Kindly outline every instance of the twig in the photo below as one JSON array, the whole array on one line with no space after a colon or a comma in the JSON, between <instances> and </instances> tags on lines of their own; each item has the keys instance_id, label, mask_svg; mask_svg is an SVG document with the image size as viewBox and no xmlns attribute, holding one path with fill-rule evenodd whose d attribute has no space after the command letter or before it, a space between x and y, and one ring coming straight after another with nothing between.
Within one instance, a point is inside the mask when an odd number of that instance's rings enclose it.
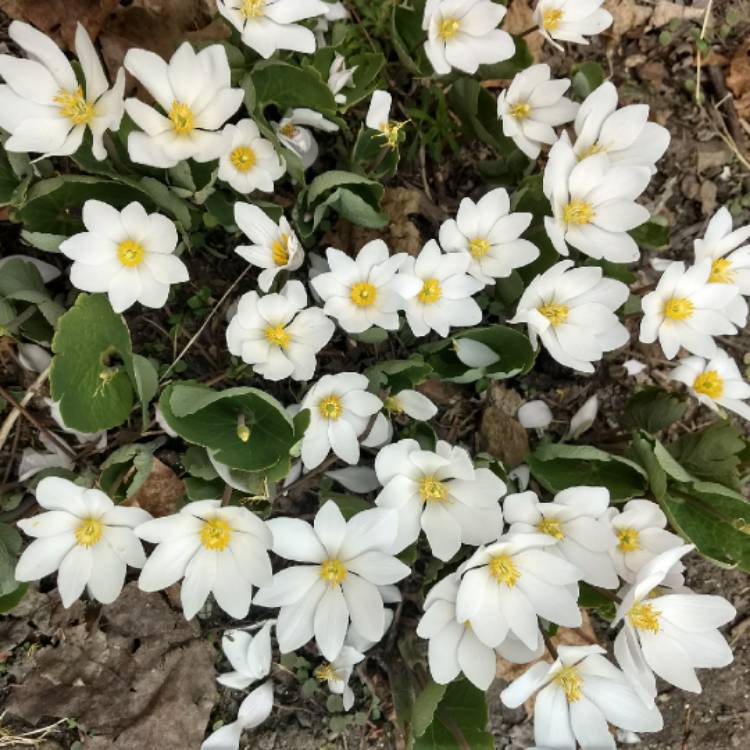
<instances>
[{"instance_id":1,"label":"twig","mask_svg":"<svg viewBox=\"0 0 750 750\"><path fill-rule=\"evenodd\" d=\"M699 45L697 48L696 65L696 78L695 99L696 103L701 104L701 89L702 67L702 53ZM700 41L704 40L712 10L713 0L708 0L704 16L701 32L699 39Z\"/></svg>"},{"instance_id":2,"label":"twig","mask_svg":"<svg viewBox=\"0 0 750 750\"><path fill-rule=\"evenodd\" d=\"M546 647L554 661L558 659L558 654L557 650L550 637L544 628L541 628L543 639Z\"/></svg>"}]
</instances>

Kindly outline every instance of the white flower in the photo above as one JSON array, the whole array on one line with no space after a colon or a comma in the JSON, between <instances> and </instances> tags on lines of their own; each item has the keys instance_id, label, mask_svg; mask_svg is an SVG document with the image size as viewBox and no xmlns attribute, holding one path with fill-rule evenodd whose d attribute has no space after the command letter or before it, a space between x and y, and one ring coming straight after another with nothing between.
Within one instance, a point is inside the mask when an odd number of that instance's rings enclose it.
<instances>
[{"instance_id":1,"label":"white flower","mask_svg":"<svg viewBox=\"0 0 750 750\"><path fill-rule=\"evenodd\" d=\"M225 632L222 641L222 650L232 666L234 671L220 674L217 679L220 684L233 689L245 689L254 682L261 679L270 673L272 653L271 644L271 621L265 623L255 636L243 630L230 630Z\"/></svg>"},{"instance_id":2,"label":"white flower","mask_svg":"<svg viewBox=\"0 0 750 750\"><path fill-rule=\"evenodd\" d=\"M567 437L574 440L578 438L592 427L598 414L599 404L597 395L596 394L587 399L585 403L572 415L568 430Z\"/></svg>"},{"instance_id":3,"label":"white flower","mask_svg":"<svg viewBox=\"0 0 750 750\"><path fill-rule=\"evenodd\" d=\"M482 321L482 311L472 296L482 290L485 283L466 274L472 259L470 253L442 252L436 240L430 240L415 258L407 256L394 285L404 301L404 308L409 325L415 336L426 336L432 329L445 338L451 327L476 325Z\"/></svg>"},{"instance_id":4,"label":"white flower","mask_svg":"<svg viewBox=\"0 0 750 750\"><path fill-rule=\"evenodd\" d=\"M627 359L623 364L627 374L632 377L634 377L645 371L647 369L647 365L640 361L635 359Z\"/></svg>"},{"instance_id":5,"label":"white flower","mask_svg":"<svg viewBox=\"0 0 750 750\"><path fill-rule=\"evenodd\" d=\"M224 132L231 138L226 145L226 151L220 156L218 178L227 183L239 193L248 194L255 190L266 192L273 192L274 184L285 172L285 165L275 150L272 143L261 136L256 124L250 119L243 119L235 125L227 125Z\"/></svg>"},{"instance_id":6,"label":"white flower","mask_svg":"<svg viewBox=\"0 0 750 750\"><path fill-rule=\"evenodd\" d=\"M161 111L134 98L126 99L125 106L128 114L143 132L132 132L128 137L128 152L132 161L150 166L169 168L190 157L199 162L208 162L219 158L226 151L229 135L220 130L225 123L241 106L244 95L242 88L231 88L229 63L224 47L219 44L208 45L196 53L188 42L184 42L172 56L168 64L155 53L141 49L129 49L124 60L125 68L138 80L154 99Z\"/></svg>"},{"instance_id":7,"label":"white flower","mask_svg":"<svg viewBox=\"0 0 750 750\"><path fill-rule=\"evenodd\" d=\"M556 250L562 255L569 255L568 244L595 259L604 259L617 263L635 262L639 257L638 245L628 232L649 220L649 210L635 202L647 186L651 175L650 168L613 164L605 153L594 154L580 162L565 133L552 147L543 177L543 189L552 206L553 217L545 217L545 229Z\"/></svg>"},{"instance_id":8,"label":"white flower","mask_svg":"<svg viewBox=\"0 0 750 750\"><path fill-rule=\"evenodd\" d=\"M340 326L349 333L361 333L374 326L379 326L387 330L396 330L399 324L398 311L404 302L394 288L397 272L407 258L406 253L398 253L391 256L384 240L377 239L369 242L360 249L355 259L332 247L326 251L330 272L318 274L311 281L312 286L325 302L324 312L337 319Z\"/></svg>"},{"instance_id":9,"label":"white flower","mask_svg":"<svg viewBox=\"0 0 750 750\"><path fill-rule=\"evenodd\" d=\"M246 293L240 300L238 310L227 328L227 342L230 353L251 364L256 372L268 380L280 380L289 377L295 380L306 381L312 379L316 366L316 354L330 341L335 329L333 322L317 307L306 308L307 296L303 283L290 280L279 293L260 296L255 292Z\"/></svg>"},{"instance_id":10,"label":"white flower","mask_svg":"<svg viewBox=\"0 0 750 750\"><path fill-rule=\"evenodd\" d=\"M219 13L240 32L242 42L266 59L278 50L288 50L310 54L315 52L316 46L315 36L311 30L297 22L326 14L331 9L328 4L319 0L216 0Z\"/></svg>"},{"instance_id":11,"label":"white flower","mask_svg":"<svg viewBox=\"0 0 750 750\"><path fill-rule=\"evenodd\" d=\"M713 357L709 360L694 356L683 358L672 372L671 379L681 382L688 386L690 393L702 403L715 411L722 407L734 412L746 419L750 420L750 406L744 402L750 397L750 385L744 380L734 359L718 347Z\"/></svg>"},{"instance_id":12,"label":"white flower","mask_svg":"<svg viewBox=\"0 0 750 750\"><path fill-rule=\"evenodd\" d=\"M704 237L694 241L695 259L697 263L709 257L712 261L710 282L732 284L738 287L741 295L750 296L750 225L736 230L732 232L732 216L726 208L722 206L708 223Z\"/></svg>"},{"instance_id":13,"label":"white flower","mask_svg":"<svg viewBox=\"0 0 750 750\"><path fill-rule=\"evenodd\" d=\"M356 65L351 68L347 68L345 58L341 55L336 53L330 68L327 84L329 88L334 95L335 101L339 104L346 104L347 98L345 94L339 93L346 87L354 86L353 79L354 74L357 69Z\"/></svg>"},{"instance_id":14,"label":"white flower","mask_svg":"<svg viewBox=\"0 0 750 750\"><path fill-rule=\"evenodd\" d=\"M494 284L494 279L509 277L513 269L528 265L539 256L539 249L528 241L520 238L531 222L531 213L510 213L510 200L505 188L498 188L487 193L476 203L468 198L462 199L456 218L445 221L440 227L439 238L441 247L447 252L457 252L467 254L470 259L467 272L483 284Z\"/></svg>"},{"instance_id":15,"label":"white flower","mask_svg":"<svg viewBox=\"0 0 750 750\"><path fill-rule=\"evenodd\" d=\"M675 563L694 547L687 545L668 550L652 560L639 571L634 584L619 606L613 626L623 620L623 627L615 640L614 651L618 663L644 700L653 700L656 694L655 673L667 682L681 689L698 693L702 691L694 669L726 666L733 660L732 652L718 628L736 617L736 609L723 597L690 593L661 593L658 588Z\"/></svg>"},{"instance_id":16,"label":"white flower","mask_svg":"<svg viewBox=\"0 0 750 750\"><path fill-rule=\"evenodd\" d=\"M606 510L605 516L617 538L617 545L609 551L618 575L626 582L632 583L641 569L653 559L663 552L683 544L680 537L666 530L667 518L656 503L642 499L632 499L620 510L612 506ZM664 582L671 587L681 586L683 565L678 562L671 570L669 576Z\"/></svg>"},{"instance_id":17,"label":"white flower","mask_svg":"<svg viewBox=\"0 0 750 750\"><path fill-rule=\"evenodd\" d=\"M68 608L87 588L92 597L104 604L112 603L119 595L124 584L127 565L140 568L146 561L142 545L132 530L151 516L141 508L116 506L108 496L99 490L84 488L62 478L48 477L40 481L36 490L37 503L48 512L18 521L18 526L28 535L36 538L21 555L15 571L15 578L19 581L38 580L58 570L57 583L63 606Z\"/></svg>"},{"instance_id":18,"label":"white flower","mask_svg":"<svg viewBox=\"0 0 750 750\"><path fill-rule=\"evenodd\" d=\"M281 217L278 225L259 207L251 204L237 202L234 207L234 217L238 226L253 244L249 246L238 246L234 251L252 265L265 269L258 275L258 285L261 291L267 292L279 271L294 271L300 267L304 259L304 251L295 234L285 217Z\"/></svg>"},{"instance_id":19,"label":"white flower","mask_svg":"<svg viewBox=\"0 0 750 750\"><path fill-rule=\"evenodd\" d=\"M553 419L552 413L548 405L543 400L534 400L525 403L519 408L516 417L522 426L527 429L544 429L552 423Z\"/></svg>"},{"instance_id":20,"label":"white flower","mask_svg":"<svg viewBox=\"0 0 750 750\"><path fill-rule=\"evenodd\" d=\"M652 702L644 703L628 682L627 676L604 657L605 650L599 646L558 646L558 657L553 664L538 662L501 692L501 700L509 708L518 708L537 691L534 714L534 737L536 745L561 750L616 750L615 739L608 729L608 722L616 727L634 731L658 731L664 726L661 714Z\"/></svg>"},{"instance_id":21,"label":"white flower","mask_svg":"<svg viewBox=\"0 0 750 750\"><path fill-rule=\"evenodd\" d=\"M354 693L348 684L354 666L364 660L365 656L354 648L345 644L336 658L317 667L314 671L315 678L322 682L326 682L331 693L342 695L344 711L350 710L354 703Z\"/></svg>"},{"instance_id":22,"label":"white flower","mask_svg":"<svg viewBox=\"0 0 750 750\"><path fill-rule=\"evenodd\" d=\"M166 302L171 284L188 281L188 271L184 263L174 254L178 240L177 230L171 220L158 213L148 214L140 203L133 202L120 211L105 203L93 199L85 201L82 217L86 231L72 236L61 243L59 250L74 262L70 270L70 278L73 286L84 291L106 293L115 312L122 312L138 302L149 308L161 308Z\"/></svg>"},{"instance_id":23,"label":"white flower","mask_svg":"<svg viewBox=\"0 0 750 750\"><path fill-rule=\"evenodd\" d=\"M510 322L527 324L532 344L537 349L539 339L554 359L566 366L585 372L594 372L593 362L599 361L604 353L622 347L629 339L629 333L614 313L627 299L629 291L626 285L616 280L604 277L599 267L573 267L573 261L560 261L534 279L525 290L519 302L515 317Z\"/></svg>"},{"instance_id":24,"label":"white flower","mask_svg":"<svg viewBox=\"0 0 750 750\"><path fill-rule=\"evenodd\" d=\"M236 619L247 617L252 597L252 586L259 586L270 580L272 572L267 550L271 547L272 539L269 527L245 507L230 506L222 507L220 500L202 500L188 503L177 513L141 524L136 530L137 535L146 541L157 544L141 572L138 583L142 591L150 592L165 588L184 578L181 589L181 600L186 620L194 617L206 601L209 593L213 593L219 607Z\"/></svg>"},{"instance_id":25,"label":"white flower","mask_svg":"<svg viewBox=\"0 0 750 750\"><path fill-rule=\"evenodd\" d=\"M710 282L711 270L711 261L707 258L686 270L683 262L673 262L662 275L655 290L642 298L643 317L640 329L640 342L653 343L657 338L667 359L674 359L681 346L694 354L704 357L715 357L717 348L712 336L737 333L737 328L726 309L739 295L737 287L729 284Z\"/></svg>"},{"instance_id":26,"label":"white flower","mask_svg":"<svg viewBox=\"0 0 750 750\"><path fill-rule=\"evenodd\" d=\"M473 369L484 369L494 364L500 360L500 356L493 349L479 341L466 337L453 339L453 349L458 359L466 366Z\"/></svg>"},{"instance_id":27,"label":"white flower","mask_svg":"<svg viewBox=\"0 0 750 750\"><path fill-rule=\"evenodd\" d=\"M392 97L389 92L381 90L375 90L372 94L370 105L366 117L365 123L368 128L378 131L380 136L384 138L387 146L394 149L398 143L399 133L406 123L390 120L390 114L392 103Z\"/></svg>"},{"instance_id":28,"label":"white flower","mask_svg":"<svg viewBox=\"0 0 750 750\"><path fill-rule=\"evenodd\" d=\"M287 111L282 119L277 123L272 123L279 139L285 147L289 149L301 159L304 169L309 168L317 159L319 152L319 146L313 134L309 128L314 128L326 132L334 132L339 130L338 125L327 120L320 113L304 107Z\"/></svg>"},{"instance_id":29,"label":"white flower","mask_svg":"<svg viewBox=\"0 0 750 750\"><path fill-rule=\"evenodd\" d=\"M270 583L260 589L256 597L256 603L267 607L280 607L276 628L277 639L281 653L288 653L304 645L314 636L318 647L326 660L332 661L340 654L350 620L359 633L366 638L379 641L385 630L384 600L377 586L397 582L409 574L409 568L397 559L384 552L392 543L396 533L397 515L391 511L375 508L357 513L347 523L335 502L328 500L316 514L313 526L299 519L287 517L275 518L268 522L273 534L273 551L283 558L303 563L285 569L275 575Z\"/></svg>"},{"instance_id":30,"label":"white flower","mask_svg":"<svg viewBox=\"0 0 750 750\"><path fill-rule=\"evenodd\" d=\"M511 634L493 650L479 640L471 627L457 620L455 604L460 578L459 574L453 573L432 587L425 599L424 608L425 612L416 630L418 636L429 640L428 655L430 673L437 684L447 684L454 680L461 671L479 690L486 690L495 678L496 654L514 663L526 663L540 657L544 651L544 644L541 632L537 631L537 645L531 650Z\"/></svg>"},{"instance_id":31,"label":"white flower","mask_svg":"<svg viewBox=\"0 0 750 750\"><path fill-rule=\"evenodd\" d=\"M398 553L417 540L421 528L425 532L433 554L446 562L457 553L462 543L477 545L497 539L502 531L503 518L499 503L507 487L491 470L484 468L475 469L467 451L441 440L437 442L435 452L422 450L416 440L406 438L379 451L375 463L375 470L383 488L375 500L377 505L398 511L399 519L398 532L391 551Z\"/></svg>"},{"instance_id":32,"label":"white flower","mask_svg":"<svg viewBox=\"0 0 750 750\"><path fill-rule=\"evenodd\" d=\"M653 175L656 171L655 163L662 157L669 145L671 138L669 131L660 125L648 121L649 107L644 104L633 104L617 109L618 101L617 88L610 82L605 82L592 92L582 103L575 119L575 130L577 137L573 149L580 160L597 153L605 153L613 164L647 167Z\"/></svg>"},{"instance_id":33,"label":"white flower","mask_svg":"<svg viewBox=\"0 0 750 750\"><path fill-rule=\"evenodd\" d=\"M0 86L0 126L11 134L4 146L8 152L38 152L46 156L72 155L81 146L86 128L92 130L92 153L97 160L103 160L107 155L102 140L105 131L119 129L124 110L123 99L125 80L124 70L119 69L114 85L110 89L100 60L84 27L78 22L75 37L75 47L85 80L85 87L79 84L72 66L63 53L51 39L28 24L14 20L7 29L11 39L28 54L29 59L19 59L6 54L0 55L0 74L6 82Z\"/></svg>"},{"instance_id":34,"label":"white flower","mask_svg":"<svg viewBox=\"0 0 750 750\"><path fill-rule=\"evenodd\" d=\"M564 96L571 83L569 79L552 79L550 67L546 64L537 64L529 67L515 75L509 87L501 93L498 99L497 110L498 118L502 120L504 135L512 139L518 147L531 159L536 159L539 155L542 144L552 145L557 139L554 127L570 122L574 119L579 108L578 104Z\"/></svg>"},{"instance_id":35,"label":"white flower","mask_svg":"<svg viewBox=\"0 0 750 750\"><path fill-rule=\"evenodd\" d=\"M413 419L420 421L427 421L431 419L436 415L438 410L436 405L422 393L411 389L403 389L397 393L389 395L384 402L384 408L392 414L405 414Z\"/></svg>"},{"instance_id":36,"label":"white flower","mask_svg":"<svg viewBox=\"0 0 750 750\"><path fill-rule=\"evenodd\" d=\"M365 376L350 371L333 375L325 375L310 388L300 406L310 410L310 422L302 441L301 455L304 466L308 470L316 467L328 456L330 449L341 459L354 466L359 460L359 437L364 433L371 418L382 409L382 400L367 391L368 381Z\"/></svg>"},{"instance_id":37,"label":"white flower","mask_svg":"<svg viewBox=\"0 0 750 750\"><path fill-rule=\"evenodd\" d=\"M263 723L271 714L273 707L273 686L270 680L255 689L244 699L239 708L237 719L233 722L224 725L206 739L201 746L201 750L238 750L242 732L247 729L252 729Z\"/></svg>"},{"instance_id":38,"label":"white flower","mask_svg":"<svg viewBox=\"0 0 750 750\"><path fill-rule=\"evenodd\" d=\"M426 4L423 24L428 32L428 38L424 46L426 54L436 73L448 75L453 67L473 75L481 64L492 64L511 58L516 50L513 38L506 32L496 28L504 17L507 11L505 7L489 0L441 0Z\"/></svg>"},{"instance_id":39,"label":"white flower","mask_svg":"<svg viewBox=\"0 0 750 750\"><path fill-rule=\"evenodd\" d=\"M552 502L541 503L535 492L530 491L506 496L503 505L503 511L506 523L510 524L509 533L540 533L548 535L556 541L555 550L582 572L582 580L594 586L613 589L618 587L619 579L609 553L617 545L617 540L607 521L602 519L609 505L609 491L603 487L579 486L566 489L556 494Z\"/></svg>"},{"instance_id":40,"label":"white flower","mask_svg":"<svg viewBox=\"0 0 750 750\"><path fill-rule=\"evenodd\" d=\"M613 24L613 16L607 11L601 7L605 0L539 0L534 11L534 21L538 24L540 33L557 48L563 49L562 45L557 44L554 40L565 41L581 44L588 44L587 36L597 35Z\"/></svg>"},{"instance_id":41,"label":"white flower","mask_svg":"<svg viewBox=\"0 0 750 750\"><path fill-rule=\"evenodd\" d=\"M578 627L581 623L581 614L577 605L578 591L577 583L582 574L574 565L543 549L556 543L551 536L540 534L519 534L501 537L496 543L481 547L462 566L463 573L456 601L456 612L458 620L463 623L468 621L480 641L492 648L501 644L509 633L513 634L532 651L537 646L538 628L537 616L566 627Z\"/></svg>"}]
</instances>

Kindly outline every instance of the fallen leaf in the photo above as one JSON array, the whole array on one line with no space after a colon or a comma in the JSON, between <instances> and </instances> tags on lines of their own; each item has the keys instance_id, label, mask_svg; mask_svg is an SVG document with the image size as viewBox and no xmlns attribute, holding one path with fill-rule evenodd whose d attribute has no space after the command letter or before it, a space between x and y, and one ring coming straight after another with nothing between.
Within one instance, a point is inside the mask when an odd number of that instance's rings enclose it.
<instances>
[{"instance_id":1,"label":"fallen leaf","mask_svg":"<svg viewBox=\"0 0 750 750\"><path fill-rule=\"evenodd\" d=\"M477 440L477 448L481 451L485 451L497 458L508 468L513 468L521 463L528 453L529 447L527 430L513 417L524 400L515 392L499 383L493 383L488 391L487 402L482 414Z\"/></svg>"},{"instance_id":2,"label":"fallen leaf","mask_svg":"<svg viewBox=\"0 0 750 750\"><path fill-rule=\"evenodd\" d=\"M635 28L643 26L648 22L651 17L654 10L653 6L642 5L634 0L611 0L607 4L606 8L613 15L613 24L611 29L611 33L614 37L618 38Z\"/></svg>"},{"instance_id":3,"label":"fallen leaf","mask_svg":"<svg viewBox=\"0 0 750 750\"><path fill-rule=\"evenodd\" d=\"M185 486L172 469L158 459L154 458L152 464L150 473L138 490L126 500L124 504L141 508L149 512L152 516L157 517L169 515L177 511L177 501L185 496Z\"/></svg>"},{"instance_id":4,"label":"fallen leaf","mask_svg":"<svg viewBox=\"0 0 750 750\"><path fill-rule=\"evenodd\" d=\"M702 21L706 12L706 7L700 8L687 6L664 0L657 2L650 20L650 28L661 28L675 19L684 20Z\"/></svg>"},{"instance_id":5,"label":"fallen leaf","mask_svg":"<svg viewBox=\"0 0 750 750\"><path fill-rule=\"evenodd\" d=\"M706 180L701 184L700 193L701 208L704 217L709 217L713 215L717 204L717 199L718 189L716 183L711 180Z\"/></svg>"},{"instance_id":6,"label":"fallen leaf","mask_svg":"<svg viewBox=\"0 0 750 750\"><path fill-rule=\"evenodd\" d=\"M508 10L504 20L502 28L508 33L517 35L522 34L536 25L533 19L533 4L531 0L510 0ZM541 51L544 44L544 39L541 34L534 32L524 37L530 51L535 61L539 60L541 55Z\"/></svg>"},{"instance_id":7,"label":"fallen leaf","mask_svg":"<svg viewBox=\"0 0 750 750\"><path fill-rule=\"evenodd\" d=\"M750 118L750 39L737 49L731 60L728 74L725 82L734 95L734 105L739 116L746 119Z\"/></svg>"}]
</instances>

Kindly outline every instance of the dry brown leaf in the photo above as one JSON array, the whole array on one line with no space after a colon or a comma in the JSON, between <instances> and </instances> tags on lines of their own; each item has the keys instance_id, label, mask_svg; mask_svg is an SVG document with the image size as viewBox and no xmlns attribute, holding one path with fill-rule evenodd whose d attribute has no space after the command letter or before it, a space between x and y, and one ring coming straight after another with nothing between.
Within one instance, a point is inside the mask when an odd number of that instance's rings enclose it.
<instances>
[{"instance_id":1,"label":"dry brown leaf","mask_svg":"<svg viewBox=\"0 0 750 750\"><path fill-rule=\"evenodd\" d=\"M481 451L485 451L502 461L506 467L513 468L521 463L528 453L529 447L527 431L514 417L523 400L516 392L495 381L488 390L487 402L482 414L477 440L477 448Z\"/></svg>"},{"instance_id":2,"label":"dry brown leaf","mask_svg":"<svg viewBox=\"0 0 750 750\"><path fill-rule=\"evenodd\" d=\"M729 72L726 78L727 85L734 95L734 103L738 115L743 118L750 119L750 39L737 49L731 60Z\"/></svg>"},{"instance_id":3,"label":"dry brown leaf","mask_svg":"<svg viewBox=\"0 0 750 750\"><path fill-rule=\"evenodd\" d=\"M636 28L643 26L648 22L651 17L654 10L653 6L643 5L635 0L611 0L607 4L607 9L612 15L614 20L611 30L612 35L617 38Z\"/></svg>"},{"instance_id":4,"label":"dry brown leaf","mask_svg":"<svg viewBox=\"0 0 750 750\"><path fill-rule=\"evenodd\" d=\"M523 33L534 26L533 15L533 4L532 0L510 0L508 11L504 20L502 28L509 33L518 35ZM539 60L544 42L544 38L538 33L533 33L526 36L525 40L535 61Z\"/></svg>"},{"instance_id":5,"label":"dry brown leaf","mask_svg":"<svg viewBox=\"0 0 750 750\"><path fill-rule=\"evenodd\" d=\"M130 506L139 507L149 512L152 516L159 517L169 515L177 511L177 501L185 495L185 487L183 481L179 479L172 469L158 459L154 458L150 473L144 482L136 492L128 498L125 504Z\"/></svg>"},{"instance_id":6,"label":"dry brown leaf","mask_svg":"<svg viewBox=\"0 0 750 750\"><path fill-rule=\"evenodd\" d=\"M660 0L656 5L653 11L650 22L650 28L660 28L675 19L684 20L702 21L706 12L706 8L698 8L675 3L664 0Z\"/></svg>"}]
</instances>

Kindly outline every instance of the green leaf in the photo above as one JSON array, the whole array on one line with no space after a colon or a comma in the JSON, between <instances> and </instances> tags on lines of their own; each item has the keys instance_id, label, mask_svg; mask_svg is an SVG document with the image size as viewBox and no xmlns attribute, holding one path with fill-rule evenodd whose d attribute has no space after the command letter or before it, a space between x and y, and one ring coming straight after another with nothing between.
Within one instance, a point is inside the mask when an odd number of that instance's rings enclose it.
<instances>
[{"instance_id":1,"label":"green leaf","mask_svg":"<svg viewBox=\"0 0 750 750\"><path fill-rule=\"evenodd\" d=\"M669 427L682 418L686 411L688 405L675 395L657 387L648 387L634 394L629 400L625 408L622 423L626 429L642 429L650 433L657 433Z\"/></svg>"},{"instance_id":2,"label":"green leaf","mask_svg":"<svg viewBox=\"0 0 750 750\"><path fill-rule=\"evenodd\" d=\"M656 215L643 224L630 231L631 235L641 247L654 251L659 251L663 250L669 246L669 221L665 216Z\"/></svg>"},{"instance_id":3,"label":"green leaf","mask_svg":"<svg viewBox=\"0 0 750 750\"><path fill-rule=\"evenodd\" d=\"M24 582L17 586L17 588L11 592L0 597L0 614L4 614L10 612L18 605L25 595L28 589L28 583Z\"/></svg>"},{"instance_id":4,"label":"green leaf","mask_svg":"<svg viewBox=\"0 0 750 750\"><path fill-rule=\"evenodd\" d=\"M0 523L0 596L5 596L14 593L19 585L14 576L15 569L18 555L21 549L22 543L21 537L14 527L4 523Z\"/></svg>"},{"instance_id":5,"label":"green leaf","mask_svg":"<svg viewBox=\"0 0 750 750\"><path fill-rule=\"evenodd\" d=\"M214 480L219 476L209 459L207 451L203 448L198 446L189 446L182 458L181 462L183 467L191 476L208 481Z\"/></svg>"},{"instance_id":6,"label":"green leaf","mask_svg":"<svg viewBox=\"0 0 750 750\"><path fill-rule=\"evenodd\" d=\"M411 7L394 3L391 18L391 41L400 61L409 72L418 75L422 73L429 74L431 67L427 61L423 49L424 35L421 27L424 3L417 0Z\"/></svg>"},{"instance_id":7,"label":"green leaf","mask_svg":"<svg viewBox=\"0 0 750 750\"><path fill-rule=\"evenodd\" d=\"M642 432L634 435L632 445L633 453L639 462L645 469L647 473L651 490L655 498L660 501L665 497L667 489L668 478L666 473L655 454L653 441L647 433Z\"/></svg>"},{"instance_id":8,"label":"green leaf","mask_svg":"<svg viewBox=\"0 0 750 750\"><path fill-rule=\"evenodd\" d=\"M133 368L135 389L141 404L143 419L144 431L146 430L149 418L149 413L148 406L158 391L158 374L156 369L152 363L146 358L137 354L133 354Z\"/></svg>"},{"instance_id":9,"label":"green leaf","mask_svg":"<svg viewBox=\"0 0 750 750\"><path fill-rule=\"evenodd\" d=\"M336 116L336 105L334 97L327 84L312 67L305 68L272 60L258 63L252 71L252 82L254 87L255 105L261 112L270 104L276 105L282 113L291 108L309 108L331 118Z\"/></svg>"},{"instance_id":10,"label":"green leaf","mask_svg":"<svg viewBox=\"0 0 750 750\"><path fill-rule=\"evenodd\" d=\"M28 244L38 249L48 252L59 252L59 246L67 237L64 235L44 233L42 232L32 232L25 230L21 230L21 239Z\"/></svg>"},{"instance_id":11,"label":"green leaf","mask_svg":"<svg viewBox=\"0 0 750 750\"><path fill-rule=\"evenodd\" d=\"M616 608L614 600L608 597L592 586L584 582L579 582L579 592L578 605L582 608L595 610L598 614L608 621L614 620L616 612Z\"/></svg>"},{"instance_id":12,"label":"green leaf","mask_svg":"<svg viewBox=\"0 0 750 750\"><path fill-rule=\"evenodd\" d=\"M130 336L125 320L113 311L106 297L102 295L80 294L73 307L59 319L52 343L53 358L50 376L52 399L59 401L63 420L69 427L84 432L93 432L118 426L128 418L133 404L133 385L136 381Z\"/></svg>"},{"instance_id":13,"label":"green leaf","mask_svg":"<svg viewBox=\"0 0 750 750\"><path fill-rule=\"evenodd\" d=\"M419 355L414 355L408 360L387 360L378 362L367 369L366 374L374 390L387 389L394 394L405 389L412 389L417 385L425 381L432 372L431 366Z\"/></svg>"},{"instance_id":14,"label":"green leaf","mask_svg":"<svg viewBox=\"0 0 750 750\"><path fill-rule=\"evenodd\" d=\"M597 62L585 62L573 66L571 71L572 75L572 85L575 92L582 100L588 96L604 82L605 78L603 69Z\"/></svg>"},{"instance_id":15,"label":"green leaf","mask_svg":"<svg viewBox=\"0 0 750 750\"><path fill-rule=\"evenodd\" d=\"M415 738L421 737L433 721L435 712L447 689L447 685L440 685L431 680L419 694L418 694L414 702L412 713L412 733Z\"/></svg>"},{"instance_id":16,"label":"green leaf","mask_svg":"<svg viewBox=\"0 0 750 750\"><path fill-rule=\"evenodd\" d=\"M14 258L3 265L0 275L0 296L7 299L23 301L33 303L40 303L50 299L39 271L34 264L19 258Z\"/></svg>"}]
</instances>

